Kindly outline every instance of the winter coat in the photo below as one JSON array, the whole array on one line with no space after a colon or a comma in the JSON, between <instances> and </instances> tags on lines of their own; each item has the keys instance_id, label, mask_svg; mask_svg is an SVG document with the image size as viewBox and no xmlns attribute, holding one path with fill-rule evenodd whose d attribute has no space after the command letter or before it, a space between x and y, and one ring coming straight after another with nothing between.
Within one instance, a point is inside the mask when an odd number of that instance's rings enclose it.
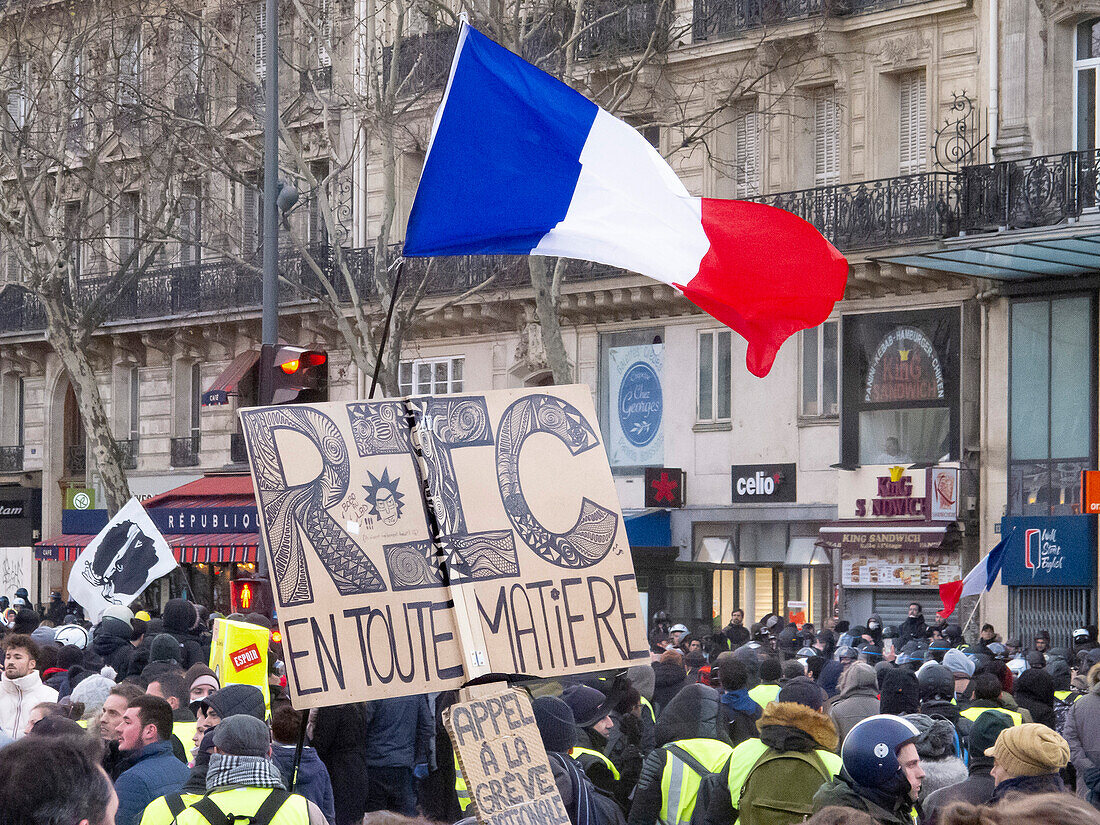
<instances>
[{"instance_id":1,"label":"winter coat","mask_svg":"<svg viewBox=\"0 0 1100 825\"><path fill-rule=\"evenodd\" d=\"M646 757L643 763L628 821L632 825L652 825L657 822L662 803L662 778L667 756L664 745L686 739L708 738L729 744L727 721L716 690L708 686L690 685L676 694L661 713L657 722L656 739L657 748Z\"/></svg>"},{"instance_id":2,"label":"winter coat","mask_svg":"<svg viewBox=\"0 0 1100 825\"><path fill-rule=\"evenodd\" d=\"M1054 681L1045 669L1028 669L1016 681L1014 687L1014 697L1019 707L1029 711L1034 722L1046 725L1052 729L1056 729L1057 719L1054 710Z\"/></svg>"},{"instance_id":3,"label":"winter coat","mask_svg":"<svg viewBox=\"0 0 1100 825\"><path fill-rule=\"evenodd\" d=\"M209 657L209 642L204 645L195 628L198 618L194 605L186 600L176 598L166 603L162 615L164 633L174 636L183 649L182 654L184 661L179 663L184 670L196 663L205 664ZM147 628L147 637L153 635Z\"/></svg>"},{"instance_id":4,"label":"winter coat","mask_svg":"<svg viewBox=\"0 0 1100 825\"><path fill-rule=\"evenodd\" d=\"M133 758L132 764L116 780L115 789L119 799L119 808L115 819L116 825L138 825L144 810L153 800L166 794L180 792L190 773L187 767L173 755L171 742L159 741L143 747Z\"/></svg>"},{"instance_id":5,"label":"winter coat","mask_svg":"<svg viewBox=\"0 0 1100 825\"><path fill-rule=\"evenodd\" d=\"M1063 734L1070 748L1072 762L1077 774L1077 795L1084 799L1088 799L1089 789L1086 780L1100 773L1100 681L1091 686L1088 693L1077 700L1067 711Z\"/></svg>"},{"instance_id":6,"label":"winter coat","mask_svg":"<svg viewBox=\"0 0 1100 825\"><path fill-rule=\"evenodd\" d=\"M556 786L572 825L577 825L581 818L579 810L585 800L587 813L586 822L590 825L624 825L624 818L617 804L609 797L597 789L585 775L576 762L564 754L549 753L548 756Z\"/></svg>"},{"instance_id":7,"label":"winter coat","mask_svg":"<svg viewBox=\"0 0 1100 825\"><path fill-rule=\"evenodd\" d=\"M828 712L836 726L842 742L848 732L860 721L879 713L879 704L878 688L874 669L864 663L853 663L844 673L838 685L840 692L829 703Z\"/></svg>"},{"instance_id":8,"label":"winter coat","mask_svg":"<svg viewBox=\"0 0 1100 825\"><path fill-rule=\"evenodd\" d=\"M292 784L293 766L296 746L272 744L272 759L278 768L287 789L303 796L317 805L324 815L329 825L335 825L335 815L331 782L327 769L313 747L303 747L296 784Z\"/></svg>"},{"instance_id":9,"label":"winter coat","mask_svg":"<svg viewBox=\"0 0 1100 825\"><path fill-rule=\"evenodd\" d=\"M843 665L837 660L831 659L824 662L817 680L819 686L823 688L830 697L835 697L838 692L838 684L843 674Z\"/></svg>"},{"instance_id":10,"label":"winter coat","mask_svg":"<svg viewBox=\"0 0 1100 825\"><path fill-rule=\"evenodd\" d=\"M759 739L746 740L735 748L730 758L728 793L718 793L711 800L705 816L705 825L731 825L736 819L733 804L735 799L740 800L743 787L753 766L766 752L816 752L823 765L834 776L839 772L842 763L835 753L839 741L835 725L829 716L799 703L775 701L766 707L758 724L760 734Z\"/></svg>"},{"instance_id":11,"label":"winter coat","mask_svg":"<svg viewBox=\"0 0 1100 825\"><path fill-rule=\"evenodd\" d=\"M114 617L105 617L94 630L90 648L92 652L101 658L104 664L115 669L119 682L129 675L134 648L130 643L131 629L130 624Z\"/></svg>"},{"instance_id":12,"label":"winter coat","mask_svg":"<svg viewBox=\"0 0 1100 825\"><path fill-rule=\"evenodd\" d=\"M643 733L642 719L632 713L621 714L614 710L610 714L614 722L603 748L603 753L613 762L621 777L614 785L621 804L625 802L637 781L645 754L642 741ZM648 715L647 711L643 708L641 713Z\"/></svg>"},{"instance_id":13,"label":"winter coat","mask_svg":"<svg viewBox=\"0 0 1100 825\"><path fill-rule=\"evenodd\" d=\"M761 719L762 709L748 694L746 690L742 689L737 691L726 691L721 694L720 700L727 717L730 741L735 746L748 739L758 737L757 720Z\"/></svg>"},{"instance_id":14,"label":"winter coat","mask_svg":"<svg viewBox=\"0 0 1100 825\"><path fill-rule=\"evenodd\" d=\"M978 766L970 765L969 776L963 781L953 785L941 788L926 796L922 804L922 825L936 825L940 814L953 802L959 801L975 805L984 805L992 799L995 783L990 774L992 759L983 757L984 763Z\"/></svg>"},{"instance_id":15,"label":"winter coat","mask_svg":"<svg viewBox=\"0 0 1100 825\"><path fill-rule=\"evenodd\" d=\"M390 697L366 703L366 762L368 766L397 767L412 767L427 761L434 732L434 725L427 699L424 695Z\"/></svg>"},{"instance_id":16,"label":"winter coat","mask_svg":"<svg viewBox=\"0 0 1100 825\"><path fill-rule=\"evenodd\" d=\"M28 675L14 679L3 675L0 679L0 731L16 740L22 738L30 713L36 705L45 702L57 702L58 692L42 683L38 670L32 670Z\"/></svg>"},{"instance_id":17,"label":"winter coat","mask_svg":"<svg viewBox=\"0 0 1100 825\"><path fill-rule=\"evenodd\" d=\"M1003 781L995 787L991 802L994 804L1009 795L1016 793L1028 795L1043 793L1060 793L1065 791L1064 783L1058 773L1032 776L1022 776L1009 779Z\"/></svg>"},{"instance_id":18,"label":"winter coat","mask_svg":"<svg viewBox=\"0 0 1100 825\"><path fill-rule=\"evenodd\" d=\"M321 708L316 712L311 743L328 770L332 787L337 825L347 825L361 820L365 811L368 769L366 760L367 748L366 738L367 724L366 708L364 702Z\"/></svg>"},{"instance_id":19,"label":"winter coat","mask_svg":"<svg viewBox=\"0 0 1100 825\"><path fill-rule=\"evenodd\" d=\"M922 615L914 618L907 618L899 625L898 630L899 635L896 643L899 649L911 640L921 641L927 637L927 626Z\"/></svg>"},{"instance_id":20,"label":"winter coat","mask_svg":"<svg viewBox=\"0 0 1100 825\"><path fill-rule=\"evenodd\" d=\"M684 687L690 683L688 679L686 670L682 664L658 661L652 664L655 677L653 698L652 702L659 718L672 698Z\"/></svg>"},{"instance_id":21,"label":"winter coat","mask_svg":"<svg viewBox=\"0 0 1100 825\"><path fill-rule=\"evenodd\" d=\"M828 806L838 806L867 812L879 825L913 825L912 812L915 806L907 794L901 794L892 800L888 800L866 789L858 788L843 770L840 776L820 787L813 799L813 808L815 813Z\"/></svg>"}]
</instances>

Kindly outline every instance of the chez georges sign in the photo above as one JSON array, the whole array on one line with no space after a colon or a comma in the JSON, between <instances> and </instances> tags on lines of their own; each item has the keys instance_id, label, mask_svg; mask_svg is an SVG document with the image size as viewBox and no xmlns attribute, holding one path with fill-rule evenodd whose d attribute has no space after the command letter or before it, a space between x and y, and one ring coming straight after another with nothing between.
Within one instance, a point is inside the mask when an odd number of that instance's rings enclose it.
<instances>
[{"instance_id":1,"label":"chez georges sign","mask_svg":"<svg viewBox=\"0 0 1100 825\"><path fill-rule=\"evenodd\" d=\"M872 465L849 471L841 471L838 476L839 520L847 521L955 521L958 517L958 468L949 466L915 469L902 466Z\"/></svg>"},{"instance_id":2,"label":"chez georges sign","mask_svg":"<svg viewBox=\"0 0 1100 825\"><path fill-rule=\"evenodd\" d=\"M1001 577L1003 584L1021 586L1091 586L1096 581L1096 555L1095 546L1096 526L1095 517L1079 515L1054 517L1010 517L1002 520L1001 534L1008 537Z\"/></svg>"}]
</instances>

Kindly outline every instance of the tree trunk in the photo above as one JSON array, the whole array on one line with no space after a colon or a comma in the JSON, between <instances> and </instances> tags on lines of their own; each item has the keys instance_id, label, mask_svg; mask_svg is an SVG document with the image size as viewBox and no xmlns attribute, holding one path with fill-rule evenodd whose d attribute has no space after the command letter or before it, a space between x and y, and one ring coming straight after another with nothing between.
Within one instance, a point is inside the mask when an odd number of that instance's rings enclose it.
<instances>
[{"instance_id":1,"label":"tree trunk","mask_svg":"<svg viewBox=\"0 0 1100 825\"><path fill-rule=\"evenodd\" d=\"M573 371L564 344L552 286L552 271L547 258L540 256L530 256L528 260L532 286L534 290L536 314L539 321L541 337L555 385L561 385L573 383Z\"/></svg>"},{"instance_id":2,"label":"tree trunk","mask_svg":"<svg viewBox=\"0 0 1100 825\"><path fill-rule=\"evenodd\" d=\"M79 412L89 446L101 480L109 515L113 516L129 499L131 495L119 448L112 433L109 419L90 359L83 345L79 324L72 319L70 308L45 296L41 296L41 303L46 313L48 341L60 359L67 375L73 386Z\"/></svg>"}]
</instances>

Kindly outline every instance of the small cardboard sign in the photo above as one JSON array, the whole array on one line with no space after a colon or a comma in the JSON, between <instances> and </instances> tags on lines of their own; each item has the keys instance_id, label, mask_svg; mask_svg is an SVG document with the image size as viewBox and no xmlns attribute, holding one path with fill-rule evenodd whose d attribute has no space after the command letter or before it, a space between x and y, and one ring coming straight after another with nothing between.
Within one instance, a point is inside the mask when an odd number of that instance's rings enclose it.
<instances>
[{"instance_id":1,"label":"small cardboard sign","mask_svg":"<svg viewBox=\"0 0 1100 825\"><path fill-rule=\"evenodd\" d=\"M465 779L478 821L482 825L570 825L570 819L560 796L534 716L531 701L524 691L499 684L484 687L481 692L471 696L471 691L463 691L463 700L444 711L443 719L458 758L459 767Z\"/></svg>"}]
</instances>

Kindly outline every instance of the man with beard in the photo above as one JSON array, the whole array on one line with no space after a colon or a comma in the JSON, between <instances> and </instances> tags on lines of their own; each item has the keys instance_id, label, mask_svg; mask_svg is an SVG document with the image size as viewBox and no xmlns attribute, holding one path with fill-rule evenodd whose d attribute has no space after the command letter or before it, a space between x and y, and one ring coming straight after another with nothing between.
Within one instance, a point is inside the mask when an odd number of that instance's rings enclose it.
<instances>
[{"instance_id":1,"label":"man with beard","mask_svg":"<svg viewBox=\"0 0 1100 825\"><path fill-rule=\"evenodd\" d=\"M40 653L38 645L28 635L16 634L6 638L4 645L4 670L0 682L0 731L13 739L19 739L24 736L29 715L37 704L57 702L58 692L44 684L36 668Z\"/></svg>"},{"instance_id":2,"label":"man with beard","mask_svg":"<svg viewBox=\"0 0 1100 825\"><path fill-rule=\"evenodd\" d=\"M744 612L741 608L737 608L732 612L730 621L723 630L723 635L730 641L730 649L735 649L748 642L750 638L749 630L743 625L744 617Z\"/></svg>"}]
</instances>

